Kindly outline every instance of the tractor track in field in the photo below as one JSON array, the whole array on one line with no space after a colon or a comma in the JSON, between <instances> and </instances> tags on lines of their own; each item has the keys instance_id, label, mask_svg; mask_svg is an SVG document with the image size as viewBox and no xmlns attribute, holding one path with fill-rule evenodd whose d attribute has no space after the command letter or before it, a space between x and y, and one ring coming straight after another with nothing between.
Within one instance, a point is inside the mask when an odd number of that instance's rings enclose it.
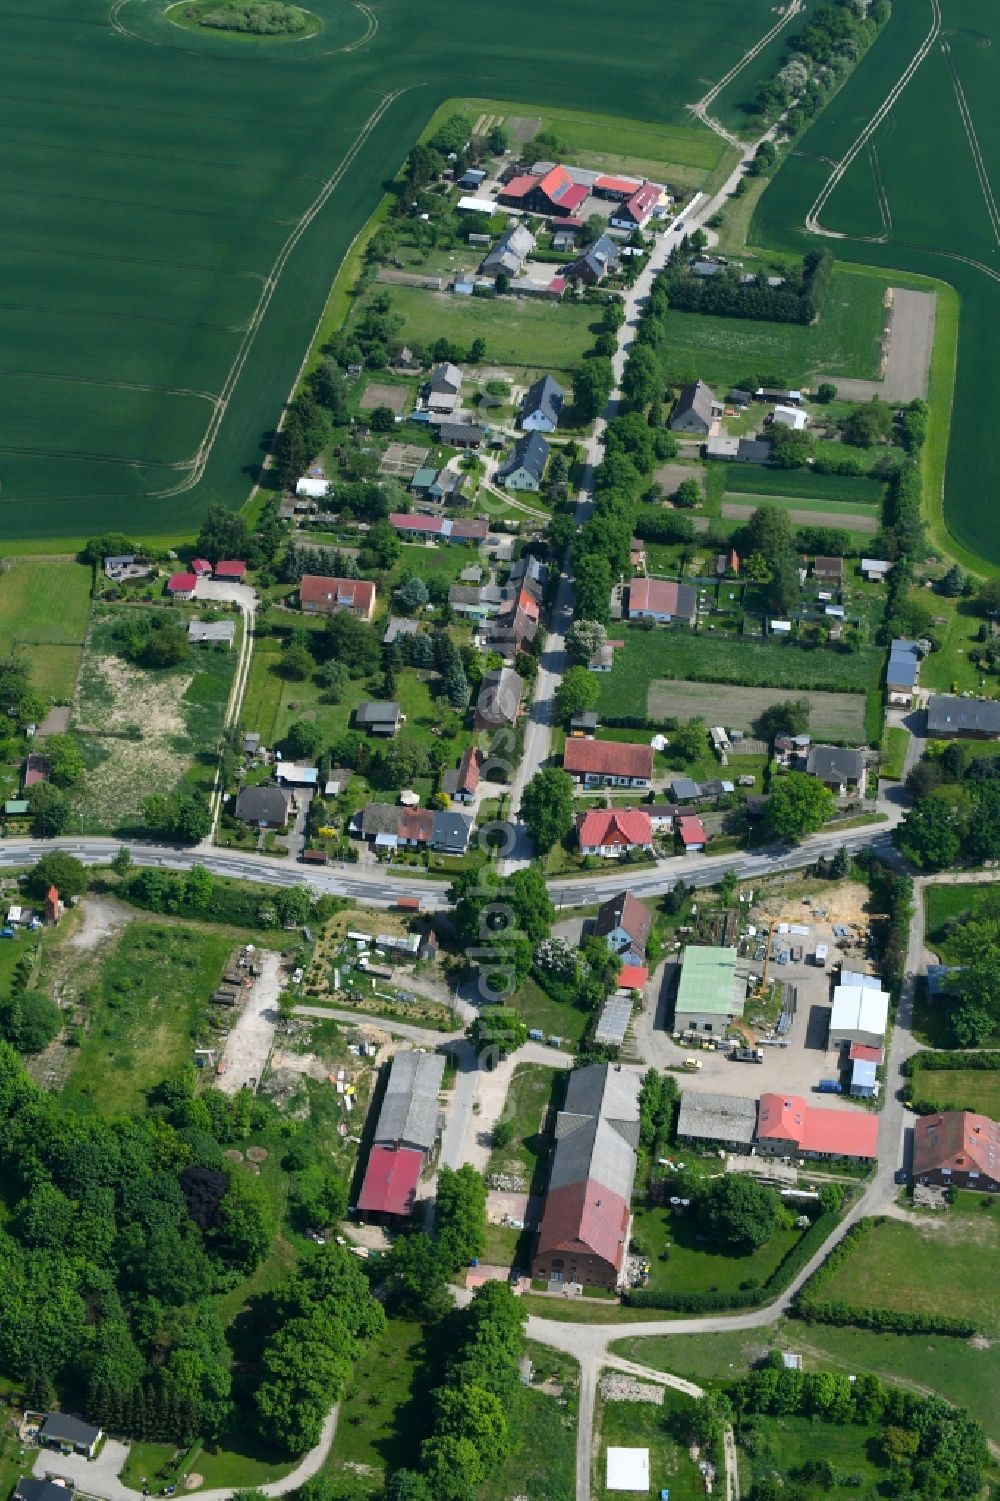
<instances>
[{"instance_id":1,"label":"tractor track in field","mask_svg":"<svg viewBox=\"0 0 1000 1501\"><path fill-rule=\"evenodd\" d=\"M949 44L946 40L941 40L940 47L951 77L959 111L966 134L987 212L995 238L1000 246L1000 214L989 178L973 119Z\"/></svg>"},{"instance_id":2,"label":"tractor track in field","mask_svg":"<svg viewBox=\"0 0 1000 1501\"><path fill-rule=\"evenodd\" d=\"M824 228L818 219L832 194L862 151L888 116L908 84L930 52L941 31L942 20L939 0L931 0L932 21L927 35L897 81L846 152L836 164L805 217L805 229L811 233L833 239L851 239L866 243L883 243L882 236L853 236L837 231Z\"/></svg>"},{"instance_id":3,"label":"tractor track in field","mask_svg":"<svg viewBox=\"0 0 1000 1501\"><path fill-rule=\"evenodd\" d=\"M302 236L320 212L341 182L369 136L393 104L408 89L400 88L385 95L364 123L347 152L286 239L265 281L261 295L248 323L248 327L219 395L218 403L191 465L191 473L177 486L153 493L155 498L166 498L183 493L198 483L203 476L213 449L222 421L289 258Z\"/></svg>"},{"instance_id":4,"label":"tractor track in field","mask_svg":"<svg viewBox=\"0 0 1000 1501\"><path fill-rule=\"evenodd\" d=\"M738 62L693 105L688 108L704 124L734 147L741 150L745 150L745 143L725 128L719 121L709 114L710 107L719 95L759 54L803 8L803 0L792 0L785 12L774 25L742 57Z\"/></svg>"}]
</instances>

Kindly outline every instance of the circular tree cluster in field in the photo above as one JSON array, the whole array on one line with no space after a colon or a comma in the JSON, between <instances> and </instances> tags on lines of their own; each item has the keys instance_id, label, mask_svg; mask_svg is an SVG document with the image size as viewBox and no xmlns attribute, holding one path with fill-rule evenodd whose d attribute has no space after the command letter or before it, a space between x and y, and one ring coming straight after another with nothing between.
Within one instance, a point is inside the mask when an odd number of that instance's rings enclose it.
<instances>
[{"instance_id":1,"label":"circular tree cluster in field","mask_svg":"<svg viewBox=\"0 0 1000 1501\"><path fill-rule=\"evenodd\" d=\"M205 27L258 36L286 36L299 34L310 27L310 19L302 9L283 0L222 0L221 4L212 0L208 3L193 4L184 8L184 18Z\"/></svg>"}]
</instances>

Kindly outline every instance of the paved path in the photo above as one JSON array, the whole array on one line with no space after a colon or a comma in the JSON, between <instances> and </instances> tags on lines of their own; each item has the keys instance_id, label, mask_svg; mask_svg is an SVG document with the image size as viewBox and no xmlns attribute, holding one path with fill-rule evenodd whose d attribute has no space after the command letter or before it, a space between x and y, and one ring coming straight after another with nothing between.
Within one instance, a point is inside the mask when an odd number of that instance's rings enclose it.
<instances>
[{"instance_id":1,"label":"paved path","mask_svg":"<svg viewBox=\"0 0 1000 1501\"><path fill-rule=\"evenodd\" d=\"M109 1439L97 1459L91 1462L81 1455L63 1455L43 1448L36 1457L32 1473L37 1477L53 1476L72 1480L77 1489L108 1501L142 1501L142 1492L125 1485L118 1476L127 1454L127 1445ZM324 1422L319 1442L282 1479L254 1486L266 1497L278 1497L298 1489L321 1469L329 1453L336 1432L339 1404L331 1409ZM233 1487L202 1489L192 1493L202 1501L228 1501L233 1494Z\"/></svg>"}]
</instances>

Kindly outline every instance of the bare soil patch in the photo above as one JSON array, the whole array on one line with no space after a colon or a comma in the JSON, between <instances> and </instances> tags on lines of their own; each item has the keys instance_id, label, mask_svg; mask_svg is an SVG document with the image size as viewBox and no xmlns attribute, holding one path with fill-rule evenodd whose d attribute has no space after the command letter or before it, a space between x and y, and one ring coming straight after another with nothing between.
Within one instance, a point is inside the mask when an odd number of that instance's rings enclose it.
<instances>
[{"instance_id":1,"label":"bare soil patch","mask_svg":"<svg viewBox=\"0 0 1000 1501\"><path fill-rule=\"evenodd\" d=\"M838 739L864 735L865 699L861 694L799 691L674 680L655 680L650 686L647 699L647 713L650 718L670 717L685 720L700 716L712 724L749 731L760 713L773 704L797 697L806 697L810 705L809 730L814 739L827 735Z\"/></svg>"},{"instance_id":2,"label":"bare soil patch","mask_svg":"<svg viewBox=\"0 0 1000 1501\"><path fill-rule=\"evenodd\" d=\"M840 399L866 401L877 395L887 401L906 401L927 396L930 364L936 318L936 293L891 287L891 319L883 379L878 381L837 380Z\"/></svg>"},{"instance_id":3,"label":"bare soil patch","mask_svg":"<svg viewBox=\"0 0 1000 1501\"><path fill-rule=\"evenodd\" d=\"M881 523L876 515L845 514L839 518L835 512L793 508L786 512L794 525L827 527L839 525L852 532L874 534ZM722 517L729 519L746 520L760 502L761 497L747 496L748 504L724 501L721 507ZM762 497L768 500L772 497Z\"/></svg>"},{"instance_id":4,"label":"bare soil patch","mask_svg":"<svg viewBox=\"0 0 1000 1501\"><path fill-rule=\"evenodd\" d=\"M391 383L369 382L359 402L360 410L369 411L382 406L388 407L396 414L402 413L408 401L409 391L407 387Z\"/></svg>"},{"instance_id":5,"label":"bare soil patch","mask_svg":"<svg viewBox=\"0 0 1000 1501\"><path fill-rule=\"evenodd\" d=\"M424 463L429 453L429 449L413 444L390 443L380 461L380 472L387 475L410 478Z\"/></svg>"},{"instance_id":6,"label":"bare soil patch","mask_svg":"<svg viewBox=\"0 0 1000 1501\"><path fill-rule=\"evenodd\" d=\"M652 474L652 479L661 484L667 495L672 495L684 480L695 480L704 495L705 487L705 471L699 466L676 463L666 463L655 469Z\"/></svg>"}]
</instances>

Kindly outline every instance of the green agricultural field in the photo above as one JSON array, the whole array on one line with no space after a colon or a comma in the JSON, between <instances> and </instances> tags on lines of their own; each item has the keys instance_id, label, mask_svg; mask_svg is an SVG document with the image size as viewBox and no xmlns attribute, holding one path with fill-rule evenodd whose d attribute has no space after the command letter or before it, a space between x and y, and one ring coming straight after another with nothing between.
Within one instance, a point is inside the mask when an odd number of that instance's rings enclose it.
<instances>
[{"instance_id":1,"label":"green agricultural field","mask_svg":"<svg viewBox=\"0 0 1000 1501\"><path fill-rule=\"evenodd\" d=\"M766 373L792 385L816 386L819 378L842 376L869 379L878 376L879 344L884 317L883 300L889 281L854 274L847 268L837 267L820 318L814 325L783 324L671 311L668 317L662 351L663 368L672 379L677 373L693 372L710 384L734 384L750 374Z\"/></svg>"},{"instance_id":2,"label":"green agricultural field","mask_svg":"<svg viewBox=\"0 0 1000 1501\"><path fill-rule=\"evenodd\" d=\"M790 643L747 641L695 634L680 630L650 631L626 629L624 648L616 651L613 672L602 676L599 709L605 716L645 714L649 687L657 679L683 679L797 690L807 683L811 688L840 693L862 693L877 686L883 653L869 648L850 654L806 649Z\"/></svg>"},{"instance_id":3,"label":"green agricultural field","mask_svg":"<svg viewBox=\"0 0 1000 1501\"><path fill-rule=\"evenodd\" d=\"M14 563L0 574L0 656L17 652L30 662L33 683L44 694L58 700L69 700L77 679L89 612L92 575L89 565L54 561L48 562L26 561Z\"/></svg>"},{"instance_id":4,"label":"green agricultural field","mask_svg":"<svg viewBox=\"0 0 1000 1501\"><path fill-rule=\"evenodd\" d=\"M101 969L99 979L84 1003L86 1019L64 1094L81 1108L104 1108L104 1093L113 1075L115 1108L126 1111L142 1107L147 1090L191 1060L194 1039L234 941L228 935L135 921L125 929Z\"/></svg>"},{"instance_id":5,"label":"green agricultural field","mask_svg":"<svg viewBox=\"0 0 1000 1501\"><path fill-rule=\"evenodd\" d=\"M723 467L725 471L724 488L727 494L747 493L763 498L773 495L796 495L813 505L820 502L845 503L874 507L882 505L886 485L866 476L823 474L810 469L783 470L737 464L728 464Z\"/></svg>"},{"instance_id":6,"label":"green agricultural field","mask_svg":"<svg viewBox=\"0 0 1000 1501\"><path fill-rule=\"evenodd\" d=\"M823 1296L855 1306L885 1307L908 1312L969 1317L985 1335L1000 1334L1000 1209L994 1202L980 1200L978 1195L964 1194L946 1215L915 1214L913 1224L884 1219L860 1242L834 1274ZM976 1265L975 1277L968 1277L970 1261Z\"/></svg>"},{"instance_id":7,"label":"green agricultural field","mask_svg":"<svg viewBox=\"0 0 1000 1501\"><path fill-rule=\"evenodd\" d=\"M78 733L88 769L70 795L77 829L88 832L116 832L141 824L140 808L149 794L212 789L217 753L238 650L193 649L185 661L174 668L151 670L128 662L119 652L114 632L123 610L103 608L91 620L70 725Z\"/></svg>"},{"instance_id":8,"label":"green agricultural field","mask_svg":"<svg viewBox=\"0 0 1000 1501\"><path fill-rule=\"evenodd\" d=\"M392 311L405 319L401 337L407 342L427 347L442 336L466 348L478 337L485 338L487 362L567 371L578 365L595 338L597 312L586 305L527 298L513 300L461 297L449 292L436 292L406 286L390 288ZM359 316L366 305L363 301L358 304Z\"/></svg>"},{"instance_id":9,"label":"green agricultural field","mask_svg":"<svg viewBox=\"0 0 1000 1501\"><path fill-rule=\"evenodd\" d=\"M820 208L820 224L847 237L836 241L838 257L948 280L961 298L961 338L948 447L949 379L936 392L937 411L926 458L929 513L937 519L941 472L944 468L943 522L962 548L998 564L1000 549L991 500L1000 478L1000 456L994 444L981 442L983 397L1000 382L1000 351L993 333L1000 315L1000 289L994 276L998 227L990 186L1000 169L1000 117L995 107L995 49L1000 39L1000 14L990 0L917 1L896 7L883 35L777 173L773 186L761 199L751 232L754 243L779 244L802 253L811 243L830 244L804 233L806 216L830 183L833 189ZM849 151L867 121L879 122L837 184L830 167ZM880 120L878 112L890 89L915 59L918 64L899 96Z\"/></svg>"},{"instance_id":10,"label":"green agricultural field","mask_svg":"<svg viewBox=\"0 0 1000 1501\"><path fill-rule=\"evenodd\" d=\"M916 1067L909 1086L913 1100L928 1100L941 1110L955 1109L976 1111L992 1119L1000 1118L1000 1071L971 1069L965 1070L927 1070Z\"/></svg>"},{"instance_id":11,"label":"green agricultural field","mask_svg":"<svg viewBox=\"0 0 1000 1501\"><path fill-rule=\"evenodd\" d=\"M31 538L78 539L107 526L154 538L191 535L210 500L242 505L343 258L434 110L454 94L457 77L471 96L488 96L504 78L541 108L591 113L618 99L633 120L679 132L670 144L691 154L718 150L706 131L699 146L688 108L709 80L722 77L773 22L739 0L710 0L702 7L623 0L611 25L601 0L580 0L569 36L564 15L516 1L499 28L493 12L473 7L456 23L452 0L370 8L341 0L313 0L322 30L291 44L177 27L152 0L79 0L70 23L59 0L40 0L7 18L1 122L7 147L0 172L11 218L0 255L0 275L9 292L2 315L3 384L0 402L0 536L7 551ZM610 140L615 149L637 146L643 132Z\"/></svg>"}]
</instances>

